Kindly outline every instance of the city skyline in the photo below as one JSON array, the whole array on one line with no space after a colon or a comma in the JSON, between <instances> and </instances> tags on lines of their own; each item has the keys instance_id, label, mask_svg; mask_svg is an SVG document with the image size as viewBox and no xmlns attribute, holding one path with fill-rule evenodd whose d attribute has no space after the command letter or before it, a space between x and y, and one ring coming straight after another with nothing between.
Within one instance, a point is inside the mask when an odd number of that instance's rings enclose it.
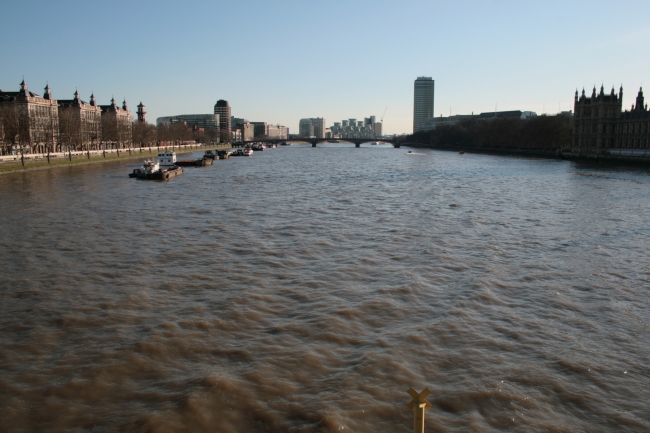
<instances>
[{"instance_id":1,"label":"city skyline","mask_svg":"<svg viewBox=\"0 0 650 433\"><path fill-rule=\"evenodd\" d=\"M413 80L418 76L433 76L437 84L434 116L515 109L530 110L541 114L573 109L573 92L595 86L639 88L643 83L649 64L650 27L644 19L650 5L635 1L617 5L615 12L607 2L548 3L530 6L508 1L457 5L417 1L404 5L394 2L345 4L346 13L332 21L331 10L345 3L313 4L289 2L273 5L245 2L216 5L204 1L182 10L167 2L111 6L78 2L44 3L26 2L0 4L2 16L29 16L32 23L77 23L52 32L44 25L33 25L25 37L22 20L8 20L0 31L2 57L9 59L0 73L0 89L16 92L22 77L37 94L48 83L55 99L67 99L77 89L82 96L94 94L101 105L113 98L147 105L148 120L179 113L203 113L219 99L229 100L234 116L285 125L296 132L301 118L343 119L351 113L370 113L379 117L387 106L383 133L411 133L413 118ZM337 54L335 63L304 58L303 53L315 50ZM267 48L254 57L244 54L262 41ZM362 50L345 50L351 41L369 41ZM218 34L220 42L215 49L201 42ZM245 23L234 19L244 7L248 12ZM624 109L635 102L629 92L623 102Z\"/></svg>"}]
</instances>

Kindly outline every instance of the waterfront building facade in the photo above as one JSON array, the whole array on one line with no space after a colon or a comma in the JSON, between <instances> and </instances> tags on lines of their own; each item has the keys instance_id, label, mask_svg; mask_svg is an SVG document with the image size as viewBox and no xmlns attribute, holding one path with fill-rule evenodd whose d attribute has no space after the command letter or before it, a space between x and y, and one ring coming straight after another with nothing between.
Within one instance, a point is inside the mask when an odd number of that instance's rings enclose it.
<instances>
[{"instance_id":1,"label":"waterfront building facade","mask_svg":"<svg viewBox=\"0 0 650 433\"><path fill-rule=\"evenodd\" d=\"M0 139L2 143L2 154L14 153L20 150L28 152L40 153L48 151L55 151L59 136L59 113L57 101L53 99L48 85L46 85L43 97L28 90L28 86L23 79L20 85L20 91L14 92L0 90Z\"/></svg>"},{"instance_id":2,"label":"waterfront building facade","mask_svg":"<svg viewBox=\"0 0 650 433\"><path fill-rule=\"evenodd\" d=\"M376 116L371 116L362 121L352 118L344 120L340 122L334 122L334 125L330 129L329 136L326 138L368 138L373 139L381 137L381 123L375 123Z\"/></svg>"},{"instance_id":3,"label":"waterfront building facade","mask_svg":"<svg viewBox=\"0 0 650 433\"><path fill-rule=\"evenodd\" d=\"M254 131L254 125L249 122L245 122L247 123L243 123L237 124L235 129L239 131L241 135L241 141L251 141L255 138Z\"/></svg>"},{"instance_id":4,"label":"waterfront building facade","mask_svg":"<svg viewBox=\"0 0 650 433\"><path fill-rule=\"evenodd\" d=\"M483 112L477 117L481 120L488 120L510 118L527 119L538 116L535 112L530 111L514 110L508 111L499 111Z\"/></svg>"},{"instance_id":5,"label":"waterfront building facade","mask_svg":"<svg viewBox=\"0 0 650 433\"><path fill-rule=\"evenodd\" d=\"M602 85L597 95L595 86L590 97L586 96L585 91L579 96L576 89L574 104L573 133L571 150L573 155L582 156L595 156L603 154L634 155L646 155L650 153L650 114L645 103L642 88L638 92L635 103L630 110L622 111L623 87L617 95L613 88L609 94L604 93Z\"/></svg>"},{"instance_id":6,"label":"waterfront building facade","mask_svg":"<svg viewBox=\"0 0 650 433\"><path fill-rule=\"evenodd\" d=\"M325 138L326 122L324 118L304 118L300 120L299 127L299 134L301 137L316 138Z\"/></svg>"},{"instance_id":7,"label":"waterfront building facade","mask_svg":"<svg viewBox=\"0 0 650 433\"><path fill-rule=\"evenodd\" d=\"M476 119L480 116L472 115L455 115L447 117L440 117L424 120L420 125L420 130L423 131L434 130L439 126L446 125L448 126L455 125L464 120Z\"/></svg>"},{"instance_id":8,"label":"waterfront building facade","mask_svg":"<svg viewBox=\"0 0 650 433\"><path fill-rule=\"evenodd\" d=\"M366 125L370 125L373 130L374 130L376 135L379 137L383 136L382 135L382 122L376 122L376 116L373 115L368 118L364 118L364 124Z\"/></svg>"},{"instance_id":9,"label":"waterfront building facade","mask_svg":"<svg viewBox=\"0 0 650 433\"><path fill-rule=\"evenodd\" d=\"M169 126L178 123L184 123L188 126L194 128L204 128L202 129L212 128L219 131L220 127L220 116L217 114L182 114L184 115L166 116L157 118L156 121L157 125Z\"/></svg>"},{"instance_id":10,"label":"waterfront building facade","mask_svg":"<svg viewBox=\"0 0 650 433\"><path fill-rule=\"evenodd\" d=\"M218 100L214 107L214 114L219 115L219 119L222 119L223 121L220 126L221 130L222 139L225 141L230 141L232 128L230 123L227 119L231 119L231 108L228 103L228 101L222 100Z\"/></svg>"},{"instance_id":11,"label":"waterfront building facade","mask_svg":"<svg viewBox=\"0 0 650 433\"><path fill-rule=\"evenodd\" d=\"M231 129L234 130L237 124L243 123L247 123L250 121L247 119L243 118L239 118L232 116L230 118L231 125Z\"/></svg>"},{"instance_id":12,"label":"waterfront building facade","mask_svg":"<svg viewBox=\"0 0 650 433\"><path fill-rule=\"evenodd\" d=\"M288 130L289 129L284 126L280 125L268 125L267 130L267 137L273 139L287 139L288 137Z\"/></svg>"},{"instance_id":13,"label":"waterfront building facade","mask_svg":"<svg viewBox=\"0 0 650 433\"><path fill-rule=\"evenodd\" d=\"M77 90L75 91L73 99L65 100L58 100L59 124L59 134L60 144L68 149L97 149L102 138L101 135L102 130L101 119L102 114L101 109L96 103L95 96L91 93L90 102L82 101Z\"/></svg>"},{"instance_id":14,"label":"waterfront building facade","mask_svg":"<svg viewBox=\"0 0 650 433\"><path fill-rule=\"evenodd\" d=\"M104 145L117 148L130 147L132 143L132 116L124 99L122 107L117 106L113 97L110 105L101 105L101 139Z\"/></svg>"},{"instance_id":15,"label":"waterfront building facade","mask_svg":"<svg viewBox=\"0 0 650 433\"><path fill-rule=\"evenodd\" d=\"M254 137L257 138L285 139L287 139L287 128L281 125L271 125L264 122L250 122L254 127Z\"/></svg>"},{"instance_id":16,"label":"waterfront building facade","mask_svg":"<svg viewBox=\"0 0 650 433\"><path fill-rule=\"evenodd\" d=\"M429 119L434 118L434 99L435 81L430 77L417 77L414 83L414 103L413 126L413 131L414 133L422 129L420 124Z\"/></svg>"}]
</instances>

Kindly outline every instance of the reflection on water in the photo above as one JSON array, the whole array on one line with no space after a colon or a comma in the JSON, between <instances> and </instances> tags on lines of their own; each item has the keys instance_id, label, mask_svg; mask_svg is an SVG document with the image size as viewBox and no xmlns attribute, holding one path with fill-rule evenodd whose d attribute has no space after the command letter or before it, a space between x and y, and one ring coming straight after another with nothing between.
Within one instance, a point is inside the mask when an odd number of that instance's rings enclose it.
<instances>
[{"instance_id":1,"label":"reflection on water","mask_svg":"<svg viewBox=\"0 0 650 433\"><path fill-rule=\"evenodd\" d=\"M646 431L650 430L649 293L650 176L646 170L575 165L567 162L499 157L417 150L420 155L382 145L358 149L342 144L282 147L192 170L169 182L145 182L126 178L137 162L110 163L0 176L1 214L0 251L0 418L4 431L207 432L409 431L412 425L407 388L432 388L426 431Z\"/></svg>"}]
</instances>

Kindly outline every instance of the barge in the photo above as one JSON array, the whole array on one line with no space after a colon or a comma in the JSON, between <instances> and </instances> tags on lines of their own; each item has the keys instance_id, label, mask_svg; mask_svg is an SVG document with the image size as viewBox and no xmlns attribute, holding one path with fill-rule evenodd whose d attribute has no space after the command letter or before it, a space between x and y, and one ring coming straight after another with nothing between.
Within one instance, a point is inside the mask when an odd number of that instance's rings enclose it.
<instances>
[{"instance_id":1,"label":"barge","mask_svg":"<svg viewBox=\"0 0 650 433\"><path fill-rule=\"evenodd\" d=\"M158 154L158 161L149 160L145 160L142 167L134 169L129 175L130 178L134 178L146 180L166 180L182 174L183 170L182 168L176 165L176 153L167 151Z\"/></svg>"},{"instance_id":2,"label":"barge","mask_svg":"<svg viewBox=\"0 0 650 433\"><path fill-rule=\"evenodd\" d=\"M184 160L180 160L176 161L176 165L182 167L201 167L211 165L213 165L213 159L204 157L203 158L192 160L193 159Z\"/></svg>"}]
</instances>

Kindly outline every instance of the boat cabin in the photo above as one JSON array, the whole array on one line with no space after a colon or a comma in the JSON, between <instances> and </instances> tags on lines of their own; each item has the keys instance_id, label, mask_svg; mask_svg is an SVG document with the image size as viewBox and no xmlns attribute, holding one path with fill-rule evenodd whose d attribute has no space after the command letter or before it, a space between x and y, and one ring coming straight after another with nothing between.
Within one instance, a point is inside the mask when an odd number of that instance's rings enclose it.
<instances>
[{"instance_id":1,"label":"boat cabin","mask_svg":"<svg viewBox=\"0 0 650 433\"><path fill-rule=\"evenodd\" d=\"M158 153L158 162L160 166L172 166L176 164L176 156L175 152L167 151L166 152Z\"/></svg>"}]
</instances>

